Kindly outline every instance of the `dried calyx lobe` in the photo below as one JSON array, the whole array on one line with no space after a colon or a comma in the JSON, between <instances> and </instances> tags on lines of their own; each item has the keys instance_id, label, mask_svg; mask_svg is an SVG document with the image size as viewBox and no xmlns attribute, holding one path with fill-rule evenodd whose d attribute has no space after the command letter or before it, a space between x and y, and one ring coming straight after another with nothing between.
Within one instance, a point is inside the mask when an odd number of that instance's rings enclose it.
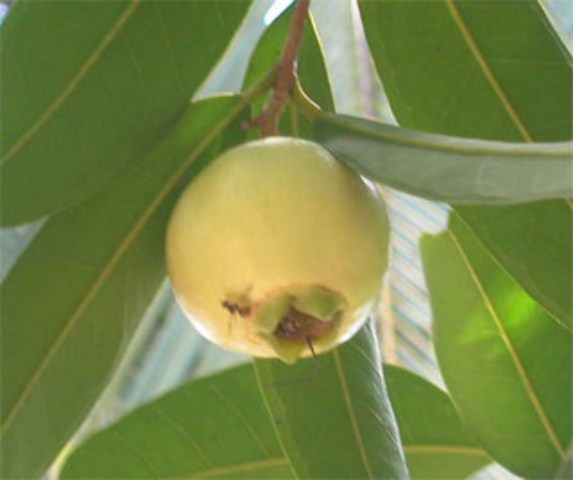
<instances>
[{"instance_id":1,"label":"dried calyx lobe","mask_svg":"<svg viewBox=\"0 0 573 480\"><path fill-rule=\"evenodd\" d=\"M294 363L312 345L327 347L327 343L336 342L336 332L345 309L346 303L341 295L331 290L321 286L290 287L268 297L265 301L255 305L249 318L257 335L271 346L280 358L289 363Z\"/></svg>"},{"instance_id":2,"label":"dried calyx lobe","mask_svg":"<svg viewBox=\"0 0 573 480\"><path fill-rule=\"evenodd\" d=\"M314 316L299 311L292 306L281 319L274 332L275 337L282 340L287 340L303 342L313 341L323 336L331 330L336 323L332 319L327 321L313 317Z\"/></svg>"}]
</instances>

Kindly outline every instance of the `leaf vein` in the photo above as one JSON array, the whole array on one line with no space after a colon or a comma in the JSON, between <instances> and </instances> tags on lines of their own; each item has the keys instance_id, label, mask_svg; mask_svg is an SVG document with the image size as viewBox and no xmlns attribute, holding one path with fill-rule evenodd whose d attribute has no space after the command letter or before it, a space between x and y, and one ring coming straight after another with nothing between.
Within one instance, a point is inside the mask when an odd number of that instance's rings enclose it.
<instances>
[{"instance_id":1,"label":"leaf vein","mask_svg":"<svg viewBox=\"0 0 573 480\"><path fill-rule=\"evenodd\" d=\"M51 360L58 352L61 346L73 330L78 320L96 297L107 279L112 273L128 249L138 236L152 216L179 181L189 166L211 143L251 99L244 97L222 120L220 124L208 132L202 140L181 165L150 203L119 244L117 249L87 292L86 295L65 323L64 327L40 364L38 368L25 387L12 408L7 414L4 422L0 427L0 436L4 434L27 398L46 370Z\"/></svg>"},{"instance_id":2,"label":"leaf vein","mask_svg":"<svg viewBox=\"0 0 573 480\"><path fill-rule=\"evenodd\" d=\"M167 48L178 86L180 90L183 95L187 95L187 91L185 87L185 84L182 79L175 56L175 50L172 41L169 36L169 31L162 11L161 4L157 3L156 6L157 12L157 16L165 37Z\"/></svg>"},{"instance_id":3,"label":"leaf vein","mask_svg":"<svg viewBox=\"0 0 573 480\"><path fill-rule=\"evenodd\" d=\"M551 443L562 459L565 459L565 450L558 437L527 374L522 361L506 330L504 325L471 263L458 239L452 231L448 229L448 232L479 293L483 300L487 310L498 331L502 341L506 348L529 398Z\"/></svg>"},{"instance_id":4,"label":"leaf vein","mask_svg":"<svg viewBox=\"0 0 573 480\"><path fill-rule=\"evenodd\" d=\"M16 155L34 136L50 119L61 107L78 86L86 75L97 62L122 29L126 23L143 0L132 0L117 21L104 37L98 46L55 100L50 105L47 109L18 139L7 151L4 156L0 158L0 164L5 163Z\"/></svg>"},{"instance_id":5,"label":"leaf vein","mask_svg":"<svg viewBox=\"0 0 573 480\"><path fill-rule=\"evenodd\" d=\"M190 442L207 469L212 467L211 463L191 433L182 426L179 422L174 419L166 412L159 406L155 406L153 410L157 416L158 416L165 422Z\"/></svg>"},{"instance_id":6,"label":"leaf vein","mask_svg":"<svg viewBox=\"0 0 573 480\"><path fill-rule=\"evenodd\" d=\"M368 474L368 478L373 479L375 478L366 450L356 416L350 393L338 351L334 349L333 353L335 364L335 366L342 390L344 401L346 405L354 435L357 442L361 458Z\"/></svg>"},{"instance_id":7,"label":"leaf vein","mask_svg":"<svg viewBox=\"0 0 573 480\"><path fill-rule=\"evenodd\" d=\"M225 397L220 390L216 387L212 387L212 389L216 395L220 398L222 402L226 404L229 408L241 421L246 427L260 449L263 454L268 457L271 456L264 444L254 430L252 426L242 412Z\"/></svg>"},{"instance_id":8,"label":"leaf vein","mask_svg":"<svg viewBox=\"0 0 573 480\"><path fill-rule=\"evenodd\" d=\"M506 93L491 69L463 18L459 9L456 5L454 0L445 0L447 7L463 38L478 64L500 101L506 112L518 130L523 139L528 142L532 142L533 140L531 135L509 99Z\"/></svg>"},{"instance_id":9,"label":"leaf vein","mask_svg":"<svg viewBox=\"0 0 573 480\"><path fill-rule=\"evenodd\" d=\"M454 445L430 444L404 445L403 449L406 454L422 454L426 453L430 454L437 453L448 453L489 458L486 452L480 448Z\"/></svg>"},{"instance_id":10,"label":"leaf vein","mask_svg":"<svg viewBox=\"0 0 573 480\"><path fill-rule=\"evenodd\" d=\"M227 475L242 472L251 472L275 466L288 465L288 461L284 458L275 458L262 461L258 461L225 467L220 467L200 472L193 472L193 478L199 477L202 478L216 477L218 476L224 478L223 475ZM187 475L183 477L171 477L171 480L187 479L191 477Z\"/></svg>"}]
</instances>

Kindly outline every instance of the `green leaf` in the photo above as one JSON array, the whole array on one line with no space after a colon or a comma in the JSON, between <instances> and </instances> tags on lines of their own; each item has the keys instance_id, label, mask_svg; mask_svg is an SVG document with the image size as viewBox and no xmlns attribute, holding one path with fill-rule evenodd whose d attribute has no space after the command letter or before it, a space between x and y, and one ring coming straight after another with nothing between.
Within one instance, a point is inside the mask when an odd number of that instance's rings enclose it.
<instances>
[{"instance_id":1,"label":"green leaf","mask_svg":"<svg viewBox=\"0 0 573 480\"><path fill-rule=\"evenodd\" d=\"M467 430L448 395L430 382L407 370L386 364L384 370L388 391L398 424L410 474L412 479L461 479L466 478L492 461L488 455L470 436Z\"/></svg>"},{"instance_id":2,"label":"green leaf","mask_svg":"<svg viewBox=\"0 0 573 480\"><path fill-rule=\"evenodd\" d=\"M571 408L573 400L573 379L570 361L573 350L572 334L535 302L510 275L505 272L458 216L453 212L448 232L435 237L425 237L422 241L422 252L434 316L434 332L437 357L448 389L468 427L486 450L499 462L517 474L531 478L550 478L565 458L565 451L573 435Z\"/></svg>"},{"instance_id":3,"label":"green leaf","mask_svg":"<svg viewBox=\"0 0 573 480\"><path fill-rule=\"evenodd\" d=\"M95 479L190 478L250 479L293 478L292 470L281 448L260 397L251 365L245 365L179 388L136 410L111 427L93 436L76 450L67 461L61 475L61 479Z\"/></svg>"},{"instance_id":4,"label":"green leaf","mask_svg":"<svg viewBox=\"0 0 573 480\"><path fill-rule=\"evenodd\" d=\"M354 339L330 353L314 359L300 361L293 367L276 360L257 359L255 363L261 391L284 450L299 478L407 478L407 472L398 433L385 386L373 327L370 323L360 331Z\"/></svg>"},{"instance_id":5,"label":"green leaf","mask_svg":"<svg viewBox=\"0 0 573 480\"><path fill-rule=\"evenodd\" d=\"M396 117L402 126L451 135L512 141L554 142L571 139L573 116L570 100L573 94L573 62L570 54L552 27L540 3L534 0L497 1L465 0L444 0L428 2L394 2L373 0L359 2L370 47ZM572 286L570 266L572 262L571 235L571 202L561 200L542 204L505 207L456 206L456 210L480 238L504 268L520 282L532 296L564 323L573 324L570 296Z\"/></svg>"},{"instance_id":6,"label":"green leaf","mask_svg":"<svg viewBox=\"0 0 573 480\"><path fill-rule=\"evenodd\" d=\"M541 199L573 196L573 161L571 157L573 143L530 144L488 141L453 137L400 128L377 122L353 117L321 114L315 121L315 138L329 149L335 156L360 173L389 186L426 198L454 203L510 203L529 202Z\"/></svg>"},{"instance_id":7,"label":"green leaf","mask_svg":"<svg viewBox=\"0 0 573 480\"><path fill-rule=\"evenodd\" d=\"M133 412L109 428L92 436L74 451L63 468L62 478L190 478L294 478L294 472L277 439L275 430L266 409L251 366L241 366L207 379L200 380L179 388ZM409 465L414 478L463 478L490 461L486 454L470 440L448 396L432 384L408 371L385 365L384 370L390 395L402 433ZM295 378L292 382L275 388L289 388L297 384L313 390L315 378ZM309 415L309 435L320 433L312 427L317 420ZM332 449L335 445L320 442L315 448ZM224 434L224 451L220 446Z\"/></svg>"},{"instance_id":8,"label":"green leaf","mask_svg":"<svg viewBox=\"0 0 573 480\"><path fill-rule=\"evenodd\" d=\"M13 6L2 28L2 146L1 168L3 204L2 225L22 223L59 210L91 195L128 163L138 161L149 146L164 134L221 54L248 6L248 2L227 1L209 2L170 2L131 0L108 2L83 2L64 0L52 3L23 0Z\"/></svg>"},{"instance_id":9,"label":"green leaf","mask_svg":"<svg viewBox=\"0 0 573 480\"><path fill-rule=\"evenodd\" d=\"M517 0L509 2L501 0L443 0L428 2L391 2L384 0L361 0L360 7L367 37L374 59L398 122L402 125L418 129L459 136L515 141L558 141L570 139L573 126L570 105L572 86L571 57L552 28L539 2L532 0Z\"/></svg>"},{"instance_id":10,"label":"green leaf","mask_svg":"<svg viewBox=\"0 0 573 480\"><path fill-rule=\"evenodd\" d=\"M146 478L153 476L163 478L204 478L294 478L294 472L277 439L275 430L261 398L252 366L241 366L213 377L197 381L179 388L136 410L112 426L88 439L73 452L64 466L62 478ZM489 462L489 457L469 437L447 395L429 382L408 371L392 366L385 366L384 370L389 393L401 430L409 467L413 478L464 478ZM275 387L282 388L298 384L303 386L305 379L294 379L295 383ZM221 435L224 435L225 450L221 450ZM309 418L310 433L316 420ZM326 451L333 446L318 442ZM312 388L309 383L317 379L306 378L308 388Z\"/></svg>"},{"instance_id":11,"label":"green leaf","mask_svg":"<svg viewBox=\"0 0 573 480\"><path fill-rule=\"evenodd\" d=\"M2 288L1 362L3 369L1 380L2 478L39 477L65 442L78 426L100 393L145 309L164 277L163 241L165 226L179 191L219 150L242 139L244 134L238 132L238 120L229 130L225 130L239 115L247 101L228 96L191 105L171 134L137 164L127 170L91 200L50 219L36 236L7 276Z\"/></svg>"},{"instance_id":12,"label":"green leaf","mask_svg":"<svg viewBox=\"0 0 573 480\"><path fill-rule=\"evenodd\" d=\"M304 33L298 60L298 71L299 81L305 90L318 105L328 110L334 110L334 103L325 63L323 46L318 38L317 29L312 15Z\"/></svg>"},{"instance_id":13,"label":"green leaf","mask_svg":"<svg viewBox=\"0 0 573 480\"><path fill-rule=\"evenodd\" d=\"M551 313L556 320L569 328L573 328L572 294L573 290L572 265L573 239L572 235L573 213L573 202L569 201L556 200L518 206L496 208L495 215L487 208L469 206L457 209L460 216L508 272L520 282L523 288Z\"/></svg>"}]
</instances>

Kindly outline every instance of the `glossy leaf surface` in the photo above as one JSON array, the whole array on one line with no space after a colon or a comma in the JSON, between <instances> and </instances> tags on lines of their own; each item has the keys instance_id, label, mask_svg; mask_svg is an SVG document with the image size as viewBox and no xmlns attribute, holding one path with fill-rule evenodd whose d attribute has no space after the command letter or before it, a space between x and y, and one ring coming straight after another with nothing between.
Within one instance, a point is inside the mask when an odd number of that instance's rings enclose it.
<instances>
[{"instance_id":1,"label":"glossy leaf surface","mask_svg":"<svg viewBox=\"0 0 573 480\"><path fill-rule=\"evenodd\" d=\"M555 142L571 139L573 119L570 101L573 91L572 58L548 20L539 2L532 0L503 1L449 0L430 2L391 2L380 0L366 0L359 3L370 47L397 119L405 127L451 135L509 141ZM570 294L572 287L571 202L562 200L531 205L504 207L456 206L456 210L507 270L546 308L566 324L572 325Z\"/></svg>"},{"instance_id":2,"label":"glossy leaf surface","mask_svg":"<svg viewBox=\"0 0 573 480\"><path fill-rule=\"evenodd\" d=\"M475 140L440 135L400 128L355 117L326 115L318 118L315 123L315 138L328 148L336 156L358 172L385 185L430 199L454 203L511 203L530 202L541 199L573 196L573 158L573 143L531 144Z\"/></svg>"},{"instance_id":3,"label":"glossy leaf surface","mask_svg":"<svg viewBox=\"0 0 573 480\"><path fill-rule=\"evenodd\" d=\"M277 439L264 405L260 400L258 387L250 364L184 386L134 411L112 427L95 435L73 453L63 469L62 479L92 479L193 478L245 479L293 478L293 473Z\"/></svg>"},{"instance_id":4,"label":"glossy leaf surface","mask_svg":"<svg viewBox=\"0 0 573 480\"><path fill-rule=\"evenodd\" d=\"M234 478L295 478L289 462L279 446L275 431L265 408L251 366L242 366L207 379L197 381L182 387L138 409L115 425L93 436L73 452L63 471L63 478L144 478L152 475L167 478L193 477ZM428 457L421 463L414 449L439 439L468 450L463 453L474 457L461 464L457 454L451 453L445 458L451 465L449 471L461 475L469 473L484 464L484 456L467 437L447 396L438 389L416 375L394 367L385 367L390 397L399 415L398 423L409 432L405 438L406 448L413 449L408 457L414 472L427 472L413 478L433 478L435 470L428 470ZM430 416L445 424L437 435L423 428ZM420 392L427 396L426 408L421 412L417 403L416 411L412 409ZM221 431L225 436L225 449L221 449ZM313 423L316 418L308 411L308 422ZM437 458L433 452L429 460Z\"/></svg>"},{"instance_id":5,"label":"glossy leaf surface","mask_svg":"<svg viewBox=\"0 0 573 480\"><path fill-rule=\"evenodd\" d=\"M398 121L401 125L423 130L459 136L514 141L561 141L570 139L573 124L569 104L571 93L572 66L569 53L551 27L539 2L532 0L501 1L461 0L446 0L427 2L394 2L383 0L360 0L362 17L373 56Z\"/></svg>"},{"instance_id":6,"label":"glossy leaf surface","mask_svg":"<svg viewBox=\"0 0 573 480\"><path fill-rule=\"evenodd\" d=\"M94 193L127 163L138 161L148 146L161 137L220 56L248 6L248 2L227 1L209 2L172 2L129 0L106 2L82 2L67 0L50 3L22 0L14 5L2 27L2 154L0 172L2 178L3 200L2 224L7 225L22 223L59 210Z\"/></svg>"},{"instance_id":7,"label":"glossy leaf surface","mask_svg":"<svg viewBox=\"0 0 573 480\"><path fill-rule=\"evenodd\" d=\"M465 479L492 461L488 455L470 436L460 418L449 396L436 386L419 376L407 370L389 365L384 365L384 372L390 398L397 419L411 479Z\"/></svg>"},{"instance_id":8,"label":"glossy leaf surface","mask_svg":"<svg viewBox=\"0 0 573 480\"><path fill-rule=\"evenodd\" d=\"M139 408L111 427L90 437L74 451L64 467L62 478L146 478L152 476L163 478L295 478L289 462L282 450L260 394L252 367L246 365L181 387ZM411 475L414 479L465 478L489 462L489 457L470 439L455 410L451 401L444 392L417 375L397 367L385 365L384 369L388 390L400 427ZM309 424L316 424L316 416L308 412L307 420ZM338 454L345 455L343 446ZM353 439L346 439L350 447Z\"/></svg>"},{"instance_id":9,"label":"glossy leaf surface","mask_svg":"<svg viewBox=\"0 0 573 480\"><path fill-rule=\"evenodd\" d=\"M39 476L78 426L98 396L148 304L165 275L163 253L164 230L178 192L220 149L237 142L244 136L235 129L225 130L238 117L243 105L237 98L229 97L205 101L191 106L172 133L141 161L119 176L95 198L48 220L4 280L1 299L3 308L1 344L2 381L2 478Z\"/></svg>"},{"instance_id":10,"label":"glossy leaf surface","mask_svg":"<svg viewBox=\"0 0 573 480\"><path fill-rule=\"evenodd\" d=\"M573 328L573 305L572 301L573 283L573 272L571 268L573 260L573 203L569 200L554 200L525 205L495 208L496 215L484 207L468 206L457 209L458 213L507 271L519 281L525 290L544 306L555 319L569 329Z\"/></svg>"},{"instance_id":11,"label":"glossy leaf surface","mask_svg":"<svg viewBox=\"0 0 573 480\"><path fill-rule=\"evenodd\" d=\"M433 311L436 352L446 384L468 427L491 456L517 474L530 478L549 478L564 460L566 448L573 436L573 421L570 410L573 400L573 378L570 360L573 353L573 333L557 322L508 275L456 214L452 214L449 231L435 237L425 237L422 241L422 251Z\"/></svg>"},{"instance_id":12,"label":"glossy leaf surface","mask_svg":"<svg viewBox=\"0 0 573 480\"><path fill-rule=\"evenodd\" d=\"M407 478L407 471L393 413L388 398L376 344L376 337L369 323L349 342L339 347L331 353L315 359L301 360L293 367L276 360L256 360L255 364L261 391L284 450L299 478Z\"/></svg>"}]
</instances>

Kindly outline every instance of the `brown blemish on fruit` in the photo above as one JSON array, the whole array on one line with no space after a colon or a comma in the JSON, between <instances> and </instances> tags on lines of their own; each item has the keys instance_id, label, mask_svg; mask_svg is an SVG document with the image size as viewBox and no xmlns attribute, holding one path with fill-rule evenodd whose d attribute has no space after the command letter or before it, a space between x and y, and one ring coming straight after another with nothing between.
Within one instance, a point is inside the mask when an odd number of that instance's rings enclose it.
<instances>
[{"instance_id":1,"label":"brown blemish on fruit","mask_svg":"<svg viewBox=\"0 0 573 480\"><path fill-rule=\"evenodd\" d=\"M312 316L299 311L291 307L281 320L273 333L278 339L299 342L307 342L320 338L328 333L334 327L335 323L334 319L327 321L320 320Z\"/></svg>"}]
</instances>

